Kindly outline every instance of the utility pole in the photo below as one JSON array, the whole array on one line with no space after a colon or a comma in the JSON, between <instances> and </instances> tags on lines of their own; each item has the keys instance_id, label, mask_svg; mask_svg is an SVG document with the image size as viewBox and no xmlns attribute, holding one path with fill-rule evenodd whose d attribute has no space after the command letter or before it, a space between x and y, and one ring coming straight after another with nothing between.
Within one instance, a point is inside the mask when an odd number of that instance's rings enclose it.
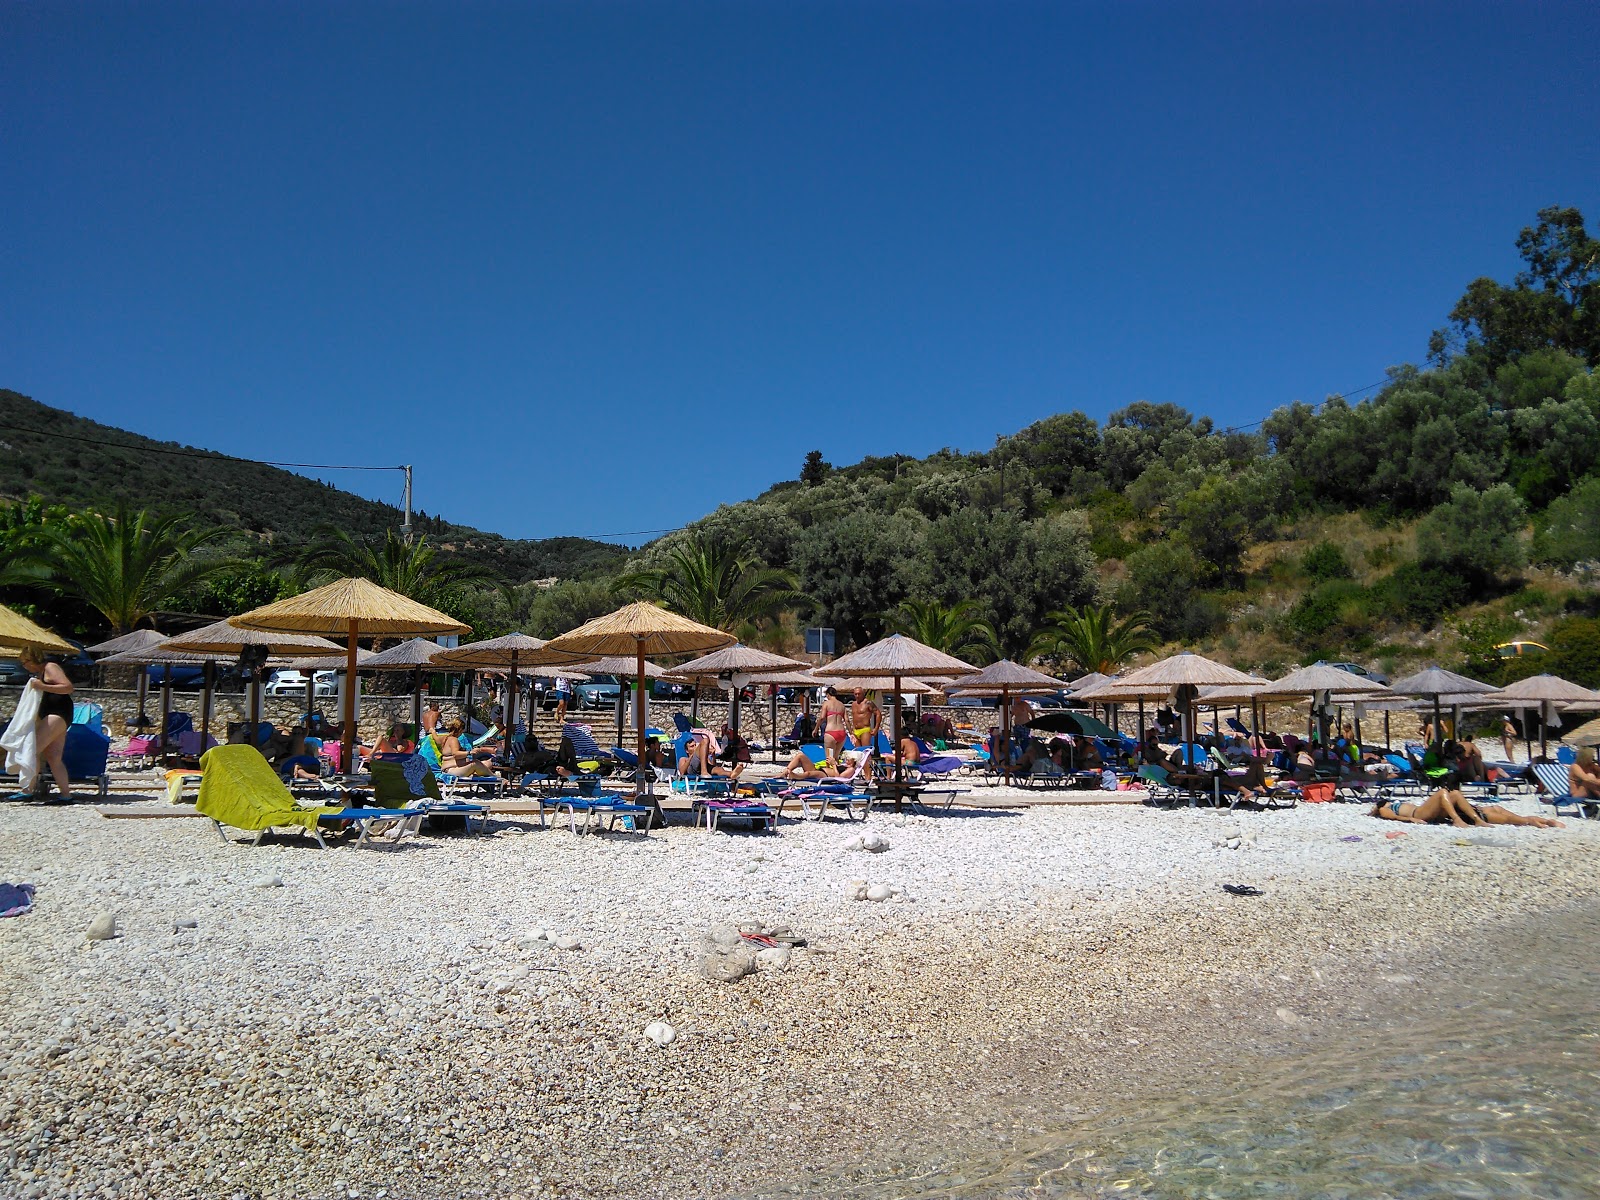
<instances>
[{"instance_id":1,"label":"utility pole","mask_svg":"<svg viewBox=\"0 0 1600 1200\"><path fill-rule=\"evenodd\" d=\"M412 492L413 470L412 465L405 465L401 467L404 473L403 521L401 531L404 542L409 546L412 541Z\"/></svg>"}]
</instances>

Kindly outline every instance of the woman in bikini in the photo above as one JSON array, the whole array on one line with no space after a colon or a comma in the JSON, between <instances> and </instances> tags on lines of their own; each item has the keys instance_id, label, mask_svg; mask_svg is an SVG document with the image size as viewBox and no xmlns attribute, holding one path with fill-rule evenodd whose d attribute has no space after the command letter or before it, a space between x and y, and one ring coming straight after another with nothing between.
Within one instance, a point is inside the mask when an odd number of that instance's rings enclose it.
<instances>
[{"instance_id":1,"label":"woman in bikini","mask_svg":"<svg viewBox=\"0 0 1600 1200\"><path fill-rule=\"evenodd\" d=\"M1574 762L1569 765L1569 791L1573 797L1600 800L1600 771L1596 765L1596 754L1592 747L1584 747L1578 750Z\"/></svg>"},{"instance_id":2,"label":"woman in bikini","mask_svg":"<svg viewBox=\"0 0 1600 1200\"><path fill-rule=\"evenodd\" d=\"M1458 828L1494 825L1530 826L1540 828L1563 828L1565 823L1555 819L1532 816L1520 816L1499 805L1472 806L1460 791L1440 788L1420 803L1389 799L1375 805L1369 814L1385 820L1421 824L1450 824Z\"/></svg>"},{"instance_id":3,"label":"woman in bikini","mask_svg":"<svg viewBox=\"0 0 1600 1200\"><path fill-rule=\"evenodd\" d=\"M823 729L822 738L827 767L830 771L837 772L839 768L839 756L843 749L847 734L846 725L848 710L834 688L829 688L819 714Z\"/></svg>"}]
</instances>

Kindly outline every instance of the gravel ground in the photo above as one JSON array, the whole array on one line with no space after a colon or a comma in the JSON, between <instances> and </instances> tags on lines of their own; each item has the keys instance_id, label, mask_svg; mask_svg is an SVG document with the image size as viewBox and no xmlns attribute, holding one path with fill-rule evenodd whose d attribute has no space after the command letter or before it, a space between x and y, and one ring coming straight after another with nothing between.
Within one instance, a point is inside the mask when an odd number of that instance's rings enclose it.
<instances>
[{"instance_id":1,"label":"gravel ground","mask_svg":"<svg viewBox=\"0 0 1600 1200\"><path fill-rule=\"evenodd\" d=\"M783 826L779 836L708 833L678 825L651 835L579 836L497 823L488 837L427 837L390 848L225 845L202 819L106 821L91 808L0 808L0 878L39 885L36 912L0 923L0 1071L0 1195L8 1197L371 1197L698 1196L761 1191L813 1173L916 1156L957 1136L1011 1137L1009 1112L1031 1095L1080 1110L1362 1005L1373 979L1395 979L1498 923L1600 892L1600 822L1569 821L1568 829L1466 831L1379 823L1352 806L1322 805L1277 812L1224 814L1109 806L1040 807ZM703 939L716 927L741 920L786 925L809 943L782 963L729 984L702 978ZM120 937L86 942L92 920L113 912ZM850 899L864 883L896 890L885 903ZM1222 882L1252 883L1266 894L1242 900L1220 891ZM864 828L884 835L886 851L858 849ZM672 1027L666 1046L643 1036L652 1021Z\"/></svg>"}]
</instances>

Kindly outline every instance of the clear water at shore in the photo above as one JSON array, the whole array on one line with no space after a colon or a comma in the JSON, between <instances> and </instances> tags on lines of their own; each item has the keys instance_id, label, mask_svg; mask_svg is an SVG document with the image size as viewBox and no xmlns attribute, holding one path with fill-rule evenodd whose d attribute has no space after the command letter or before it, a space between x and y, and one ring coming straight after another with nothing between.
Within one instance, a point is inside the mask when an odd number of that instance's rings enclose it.
<instances>
[{"instance_id":1,"label":"clear water at shore","mask_svg":"<svg viewBox=\"0 0 1600 1200\"><path fill-rule=\"evenodd\" d=\"M1600 1195L1600 909L1590 906L1505 932L1447 977L1382 985L1394 1002L1373 1006L1372 1019L1323 1030L1304 1051L1205 1070L1203 1080L1180 1092L1154 1095L1077 1122L1035 1110L1017 1114L1037 1132L1021 1144L992 1149L948 1147L937 1161L799 1182L771 1194L841 1196L855 1200L1133 1197L1232 1198L1538 1197L1544 1200Z\"/></svg>"}]
</instances>

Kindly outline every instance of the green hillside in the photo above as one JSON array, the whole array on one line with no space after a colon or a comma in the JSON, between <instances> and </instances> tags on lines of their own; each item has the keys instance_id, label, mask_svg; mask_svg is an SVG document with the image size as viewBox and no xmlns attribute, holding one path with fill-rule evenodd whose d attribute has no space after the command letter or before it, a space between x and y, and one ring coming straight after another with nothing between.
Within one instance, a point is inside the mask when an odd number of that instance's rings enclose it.
<instances>
[{"instance_id":1,"label":"green hillside","mask_svg":"<svg viewBox=\"0 0 1600 1200\"><path fill-rule=\"evenodd\" d=\"M11 390L0 389L0 501L35 497L76 510L130 508L184 513L196 523L235 531L234 550L268 553L272 547L305 546L328 525L374 539L399 526L403 517L398 507L373 501L286 470L135 434L51 407ZM419 512L414 524L449 556L481 566L512 585L543 578L588 579L615 571L628 552L616 545L577 538L511 540Z\"/></svg>"}]
</instances>

